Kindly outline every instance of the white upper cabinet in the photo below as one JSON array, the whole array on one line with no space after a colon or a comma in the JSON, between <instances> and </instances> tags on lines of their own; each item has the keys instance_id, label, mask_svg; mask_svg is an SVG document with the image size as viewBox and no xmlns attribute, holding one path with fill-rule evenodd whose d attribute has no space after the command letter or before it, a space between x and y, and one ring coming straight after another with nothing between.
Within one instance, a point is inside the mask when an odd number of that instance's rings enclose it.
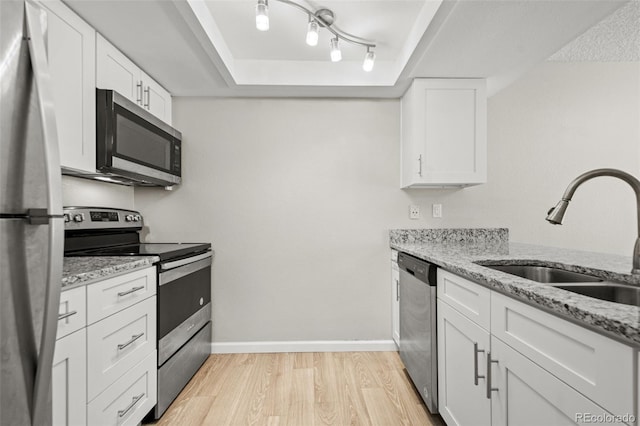
<instances>
[{"instance_id":1,"label":"white upper cabinet","mask_svg":"<svg viewBox=\"0 0 640 426\"><path fill-rule=\"evenodd\" d=\"M171 94L156 82L120 51L98 33L96 42L97 60L96 83L98 88L107 89L113 89L133 102L139 105L166 123L171 124Z\"/></svg>"},{"instance_id":2,"label":"white upper cabinet","mask_svg":"<svg viewBox=\"0 0 640 426\"><path fill-rule=\"evenodd\" d=\"M95 30L79 17L60 1L51 0L39 3L46 13L47 21L47 48L55 107L58 133L61 165L64 168L93 173L95 169L95 54Z\"/></svg>"},{"instance_id":3,"label":"white upper cabinet","mask_svg":"<svg viewBox=\"0 0 640 426\"><path fill-rule=\"evenodd\" d=\"M143 84L142 99L142 103L144 108L157 117L158 117L170 125L171 123L172 102L170 93L168 92L161 86L145 73L141 71L141 79Z\"/></svg>"},{"instance_id":4,"label":"white upper cabinet","mask_svg":"<svg viewBox=\"0 0 640 426\"><path fill-rule=\"evenodd\" d=\"M486 82L482 79L415 79L401 101L401 188L418 188L477 185L486 182L486 158L487 154L486 133Z\"/></svg>"}]
</instances>

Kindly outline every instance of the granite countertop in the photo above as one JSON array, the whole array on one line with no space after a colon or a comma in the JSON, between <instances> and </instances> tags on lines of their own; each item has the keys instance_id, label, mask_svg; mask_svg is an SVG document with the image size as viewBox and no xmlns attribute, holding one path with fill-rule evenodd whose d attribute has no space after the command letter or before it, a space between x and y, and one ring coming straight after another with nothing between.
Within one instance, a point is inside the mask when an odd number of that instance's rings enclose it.
<instances>
[{"instance_id":1,"label":"granite countertop","mask_svg":"<svg viewBox=\"0 0 640 426\"><path fill-rule=\"evenodd\" d=\"M65 257L63 265L62 291L96 280L103 279L129 271L149 266L159 261L159 257L155 256L120 256L98 257L83 256L81 257Z\"/></svg>"},{"instance_id":2,"label":"granite countertop","mask_svg":"<svg viewBox=\"0 0 640 426\"><path fill-rule=\"evenodd\" d=\"M502 262L511 264L539 264L597 276L606 280L623 282L632 285L640 286L640 276L631 274L631 257L508 242L508 229L493 229L391 230L390 235L390 244L392 248L415 256L435 264L448 271L505 294L586 326L594 330L634 346L640 346L640 307L599 300L484 267L473 262L491 261L492 265Z\"/></svg>"}]
</instances>

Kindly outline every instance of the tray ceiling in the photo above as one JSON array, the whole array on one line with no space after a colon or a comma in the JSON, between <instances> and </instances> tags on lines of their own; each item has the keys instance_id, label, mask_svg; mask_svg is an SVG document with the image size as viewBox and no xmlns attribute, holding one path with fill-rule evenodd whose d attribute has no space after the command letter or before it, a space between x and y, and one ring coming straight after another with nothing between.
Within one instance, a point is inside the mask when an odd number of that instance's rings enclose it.
<instances>
[{"instance_id":1,"label":"tray ceiling","mask_svg":"<svg viewBox=\"0 0 640 426\"><path fill-rule=\"evenodd\" d=\"M344 31L377 42L376 63L372 73L362 71L364 48L342 42L343 60L335 64L329 60L328 35L322 28L318 47L305 45L307 18L301 11L274 0L269 1L271 28L267 33L255 29L255 0L64 0L67 4L135 62L176 96L289 97L365 97L394 98L402 95L414 77L487 78L489 95L495 93L629 2L625 0L360 0L297 1L311 9L330 7L336 15L336 25ZM638 23L621 12L624 22Z\"/></svg>"}]
</instances>

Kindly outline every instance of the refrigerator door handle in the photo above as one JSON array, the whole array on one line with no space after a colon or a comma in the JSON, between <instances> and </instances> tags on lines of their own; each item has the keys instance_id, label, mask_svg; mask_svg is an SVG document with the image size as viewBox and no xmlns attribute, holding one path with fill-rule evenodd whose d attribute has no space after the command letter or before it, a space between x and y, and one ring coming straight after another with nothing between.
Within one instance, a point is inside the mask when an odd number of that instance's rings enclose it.
<instances>
[{"instance_id":1,"label":"refrigerator door handle","mask_svg":"<svg viewBox=\"0 0 640 426\"><path fill-rule=\"evenodd\" d=\"M62 215L61 172L60 167L57 131L48 60L45 45L45 35L42 24L44 12L30 0L25 1L25 15L29 49L42 127L45 176L47 181L47 206L48 214L53 216ZM46 290L40 346L35 379L32 412L32 425L50 424L51 402L50 396L52 367L55 345L62 270L63 224L62 220L52 220L49 225L48 255L46 273Z\"/></svg>"}]
</instances>

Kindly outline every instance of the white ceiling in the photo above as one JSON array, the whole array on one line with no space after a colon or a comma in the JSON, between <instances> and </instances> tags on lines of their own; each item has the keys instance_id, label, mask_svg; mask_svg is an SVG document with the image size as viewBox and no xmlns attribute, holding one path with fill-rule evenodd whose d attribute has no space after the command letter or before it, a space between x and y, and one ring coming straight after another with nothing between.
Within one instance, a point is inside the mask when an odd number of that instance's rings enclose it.
<instances>
[{"instance_id":1,"label":"white ceiling","mask_svg":"<svg viewBox=\"0 0 640 426\"><path fill-rule=\"evenodd\" d=\"M366 48L341 41L342 61L333 64L329 59L329 42L333 35L327 29L321 29L318 47L307 46L305 40L308 18L306 13L290 5L274 0L269 3L270 30L265 32L258 31L255 26L255 0L208 0L187 2L190 6L237 85L365 86L393 86L443 0L380 0L374 1L352 0L328 0L321 3L301 0L296 0L299 4L313 11L326 7L334 12L334 26L348 33L375 43L376 62L374 72L366 73L361 69Z\"/></svg>"},{"instance_id":2,"label":"white ceiling","mask_svg":"<svg viewBox=\"0 0 640 426\"><path fill-rule=\"evenodd\" d=\"M626 4L627 0L446 0L442 2L407 0L346 0L308 1L303 4L313 9L328 7L336 13L336 25L347 32L376 41L377 65L371 73L362 72L363 49L342 43L344 61L332 64L328 59L328 37L324 29L319 45L313 48L305 45L306 18L300 11L273 0L269 2L271 27L268 33L255 30L255 0L65 0L68 5L176 96L377 97L399 97L414 77L468 77L487 78L490 94L495 93ZM636 29L639 22L625 19L626 25Z\"/></svg>"}]
</instances>

